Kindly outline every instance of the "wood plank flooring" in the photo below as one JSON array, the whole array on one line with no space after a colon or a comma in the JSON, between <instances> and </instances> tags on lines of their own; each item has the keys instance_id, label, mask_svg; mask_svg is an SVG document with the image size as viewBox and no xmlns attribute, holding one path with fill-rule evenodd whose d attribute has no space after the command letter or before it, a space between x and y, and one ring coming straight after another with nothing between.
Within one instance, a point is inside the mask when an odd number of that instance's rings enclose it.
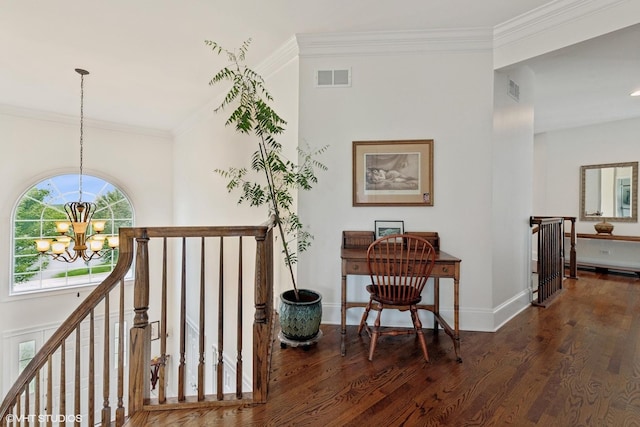
<instances>
[{"instance_id":1,"label":"wood plank flooring","mask_svg":"<svg viewBox=\"0 0 640 427\"><path fill-rule=\"evenodd\" d=\"M338 326L322 325L324 336L320 342L307 351L297 348L280 349L277 342L274 347L268 403L251 407L232 407L213 410L183 410L152 413L129 421L128 426L167 426L406 426L640 426L640 279L630 276L599 275L581 271L579 280L566 279L563 291L548 308L529 307L495 333L461 332L462 364L456 363L452 341L442 332L436 336L430 331L426 334L431 363L424 362L417 340L413 336L381 337L372 363L367 360L368 336L357 337L355 327L348 327L347 356L341 358L339 349L340 335Z\"/></svg>"}]
</instances>

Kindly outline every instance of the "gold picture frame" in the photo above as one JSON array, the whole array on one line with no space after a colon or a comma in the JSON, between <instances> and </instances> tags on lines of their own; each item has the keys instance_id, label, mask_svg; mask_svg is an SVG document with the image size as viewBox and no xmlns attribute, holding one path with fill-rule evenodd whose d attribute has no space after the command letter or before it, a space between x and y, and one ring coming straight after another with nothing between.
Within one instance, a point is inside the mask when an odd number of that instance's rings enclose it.
<instances>
[{"instance_id":1,"label":"gold picture frame","mask_svg":"<svg viewBox=\"0 0 640 427\"><path fill-rule=\"evenodd\" d=\"M434 141L430 139L420 140L357 141L352 144L353 172L352 182L353 206L433 206L433 151Z\"/></svg>"}]
</instances>

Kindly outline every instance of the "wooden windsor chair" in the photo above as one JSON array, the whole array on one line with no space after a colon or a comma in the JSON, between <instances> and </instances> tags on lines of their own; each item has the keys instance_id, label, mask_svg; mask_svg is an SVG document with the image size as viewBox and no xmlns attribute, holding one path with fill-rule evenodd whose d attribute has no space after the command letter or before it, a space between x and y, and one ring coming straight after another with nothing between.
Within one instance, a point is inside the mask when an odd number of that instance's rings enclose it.
<instances>
[{"instance_id":1,"label":"wooden windsor chair","mask_svg":"<svg viewBox=\"0 0 640 427\"><path fill-rule=\"evenodd\" d=\"M371 282L366 288L370 295L370 299L363 314L358 330L359 336L363 330L366 330L371 339L369 351L369 360L372 360L379 336L386 335L417 334L425 360L429 361L425 337L422 331L422 325L417 312L417 306L422 300L421 294L428 280L434 265L436 252L433 246L424 238L407 234L396 234L379 238L370 245L367 252L367 261ZM381 327L381 314L384 308L397 309L401 311L409 310L414 327L413 329L394 329ZM371 309L378 312L372 329L366 323Z\"/></svg>"}]
</instances>

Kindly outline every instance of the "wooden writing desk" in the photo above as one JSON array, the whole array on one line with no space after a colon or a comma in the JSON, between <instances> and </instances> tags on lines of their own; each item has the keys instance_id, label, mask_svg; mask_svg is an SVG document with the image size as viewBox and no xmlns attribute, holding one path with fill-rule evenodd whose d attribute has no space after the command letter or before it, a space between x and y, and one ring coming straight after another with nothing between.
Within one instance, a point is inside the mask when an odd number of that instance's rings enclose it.
<instances>
[{"instance_id":1,"label":"wooden writing desk","mask_svg":"<svg viewBox=\"0 0 640 427\"><path fill-rule=\"evenodd\" d=\"M434 280L434 304L420 304L417 308L431 311L434 315L434 333L438 333L438 323L442 326L446 333L452 338L457 361L461 363L459 332L459 293L460 259L439 250L439 238L437 232L410 232L409 234L418 235L428 240L437 251L434 267L431 274ZM366 258L367 248L375 239L374 232L366 231L343 231L343 235L341 251L342 267L341 300L341 353L344 357L346 353L345 341L346 337L346 312L349 308L366 306L367 302L353 302L347 301L347 275L369 275ZM439 278L453 278L454 292L454 328L452 329L439 313Z\"/></svg>"}]
</instances>

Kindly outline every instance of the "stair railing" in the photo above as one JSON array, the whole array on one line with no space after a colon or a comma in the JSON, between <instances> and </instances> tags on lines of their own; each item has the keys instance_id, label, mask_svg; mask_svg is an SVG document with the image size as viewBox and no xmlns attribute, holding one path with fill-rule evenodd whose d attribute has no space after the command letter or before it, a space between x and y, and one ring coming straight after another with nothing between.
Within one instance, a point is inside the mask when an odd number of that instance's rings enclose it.
<instances>
[{"instance_id":1,"label":"stair railing","mask_svg":"<svg viewBox=\"0 0 640 427\"><path fill-rule=\"evenodd\" d=\"M565 276L564 272L565 264L565 254L564 227L565 221L571 221L571 226L569 260L569 274L571 278L577 278L576 248L575 217L530 217L530 226L533 227L532 233L537 235L537 264L536 272L538 277L537 298L532 304L544 306L562 289L562 282Z\"/></svg>"},{"instance_id":2,"label":"stair railing","mask_svg":"<svg viewBox=\"0 0 640 427\"><path fill-rule=\"evenodd\" d=\"M141 411L185 407L256 403L266 403L273 324L273 217L265 223L258 226L186 227L133 227L120 229L119 259L113 271L73 312L52 335L20 374L0 405L0 425L124 425L127 418ZM243 390L243 309L244 293L253 295L252 368L252 391ZM196 367L188 367L186 361L187 352L185 326L190 319L197 319L198 346ZM208 384L206 357L206 335L215 337L218 360L215 385ZM243 276L247 266L243 259L243 237L255 240L254 279L246 281ZM235 356L236 387L233 393L223 391L225 356L234 352ZM160 356L151 361L152 333L149 318L150 310L160 316L153 338L159 341ZM159 274L150 271L149 241L159 241L162 260L151 259L152 265L161 265ZM225 320L236 317L235 331L227 335L236 336L236 344L228 351L223 347L227 344ZM168 293L178 288L180 302L177 316L171 316ZM187 295L193 296L193 282L197 283L197 313L187 311ZM202 248L196 263L187 257L187 247L194 240ZM237 262L235 272L224 271L230 260L224 245L238 248L236 255L231 250L231 262ZM204 251L215 245L219 263L213 267L206 266L211 257ZM133 296L125 278L133 263L136 258ZM195 394L189 395L186 374L189 369L195 373ZM169 371L169 348L179 349L175 369ZM174 257L168 241L178 241L182 248L181 257ZM159 306L149 307L151 292L160 296ZM215 315L208 313L209 301L217 298ZM193 280L195 265L199 264L199 279ZM168 275L174 270L179 271L179 279ZM168 387L167 376L178 379ZM175 336L168 337L168 330L179 331ZM234 297L224 294L233 288ZM215 327L211 328L211 319L217 319ZM234 284L229 283L228 276L233 276ZM227 303L235 298L235 304Z\"/></svg>"}]
</instances>

